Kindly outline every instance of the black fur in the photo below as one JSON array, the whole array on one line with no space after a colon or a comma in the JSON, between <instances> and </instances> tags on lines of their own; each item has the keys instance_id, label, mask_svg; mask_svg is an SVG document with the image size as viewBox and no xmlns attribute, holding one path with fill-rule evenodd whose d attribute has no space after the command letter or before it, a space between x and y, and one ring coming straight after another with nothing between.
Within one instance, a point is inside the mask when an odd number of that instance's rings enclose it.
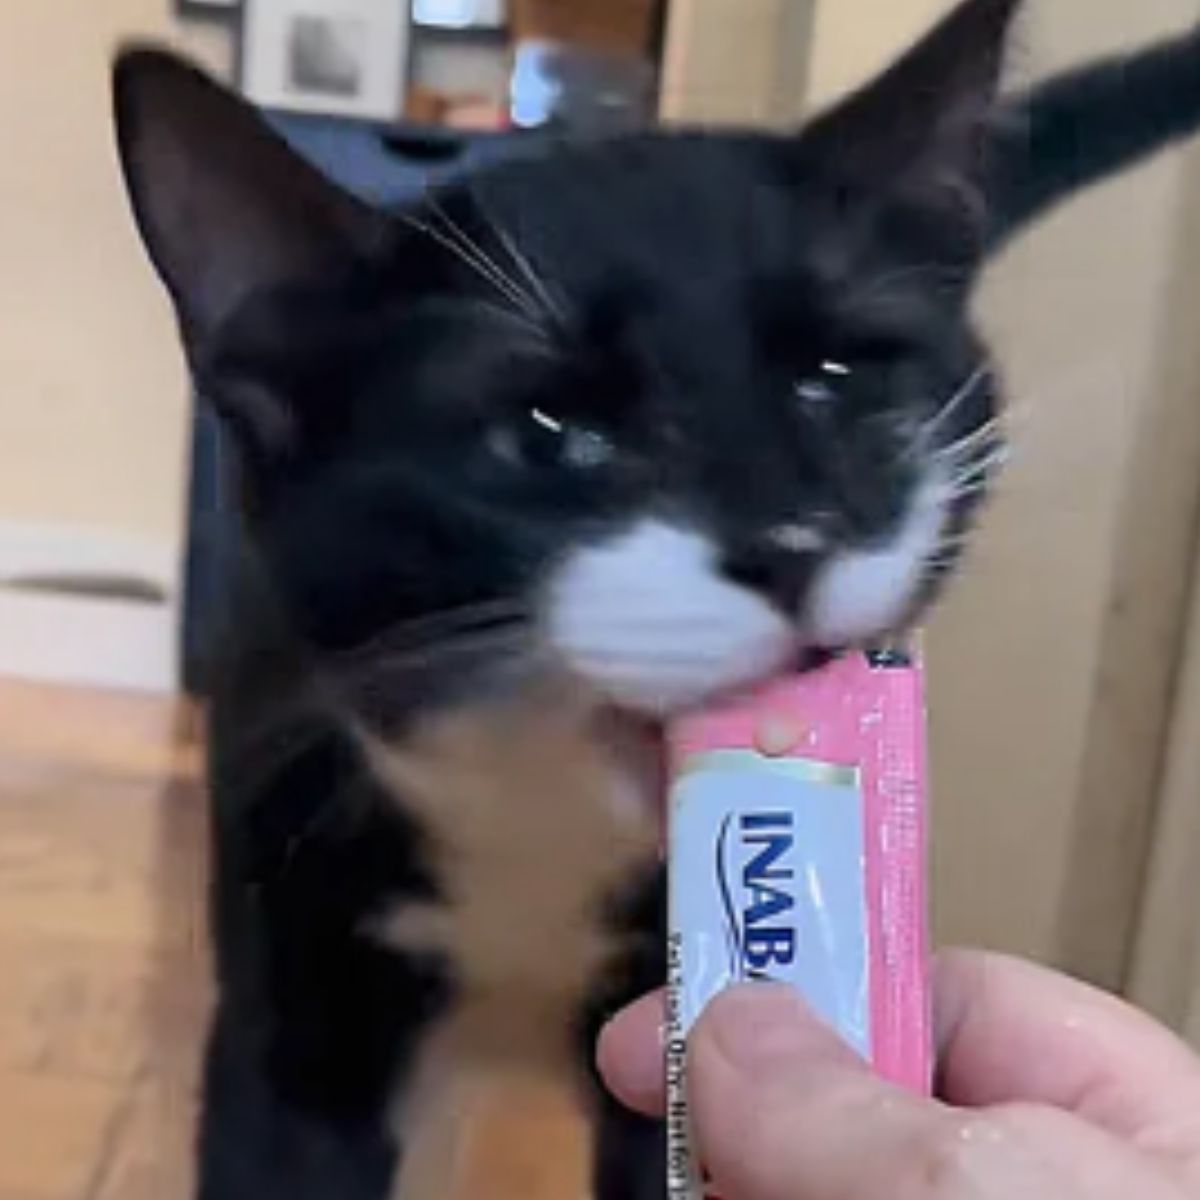
<instances>
[{"instance_id":1,"label":"black fur","mask_svg":"<svg viewBox=\"0 0 1200 1200\"><path fill-rule=\"evenodd\" d=\"M564 551L650 507L682 507L724 547L729 575L790 607L811 565L766 550L761 532L800 508L846 544L870 544L893 528L914 481L903 440L979 367L984 354L965 317L971 286L987 252L1057 200L1191 129L1200 117L1200 53L1195 38L1055 82L997 112L992 99L1013 0L970 0L884 79L797 138L676 134L557 148L495 169L393 219L338 194L265 132L254 115L176 59L145 49L123 54L116 70L118 128L136 214L175 303L196 382L240 437L248 552L213 706L214 914L220 1001L209 1049L201 1154L202 1200L384 1200L397 1157L383 1118L425 1029L455 998L455 964L381 949L366 927L387 905L441 894L425 834L368 773L347 717L400 738L414 717L482 686L503 686L493 635L536 633L538 588ZM611 899L610 925L641 931L627 957L579 1005L584 1060L604 1019L663 978L662 879L658 875ZM660 1194L662 1132L597 1094L597 1196L609 1200ZM980 428L994 415L995 389L979 385L938 432L942 445ZM853 370L835 406L797 406L795 388L832 360ZM445 244L450 221L521 283L522 299ZM577 458L530 415L549 416L604 459ZM516 243L550 293L542 296L510 253ZM963 498L954 519L965 525L975 500Z\"/></svg>"}]
</instances>

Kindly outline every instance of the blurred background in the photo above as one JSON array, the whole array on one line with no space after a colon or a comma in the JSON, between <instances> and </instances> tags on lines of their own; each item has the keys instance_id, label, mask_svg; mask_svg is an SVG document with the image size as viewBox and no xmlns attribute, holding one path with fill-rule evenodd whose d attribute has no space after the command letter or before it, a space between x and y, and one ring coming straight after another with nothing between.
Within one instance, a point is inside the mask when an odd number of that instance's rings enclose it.
<instances>
[{"instance_id":1,"label":"blurred background","mask_svg":"<svg viewBox=\"0 0 1200 1200\"><path fill-rule=\"evenodd\" d=\"M195 769L176 756L174 694L202 689L207 614L220 578L220 468L211 424L189 390L167 306L137 243L118 179L108 108L108 59L120 39L149 37L182 48L261 105L293 144L351 189L384 201L490 156L536 128L600 130L664 122L790 126L868 76L950 4L943 0L413 0L411 6L372 0L29 0L5 4L0 23L0 677L0 810L0 947L24 946L30 958L0 1004L0 1122L6 1118L4 1070L25 1071L51 1053L27 1026L50 1010L77 1022L67 985L47 967L47 942L27 946L31 926L71 947L89 939L90 888L113 885L136 934L170 957L158 896L180 807L161 809L159 784ZM978 308L1010 378L1017 456L966 574L930 628L938 936L1033 954L1135 998L1200 1041L1200 792L1200 363L1195 324L1200 296L1200 155L1176 151L1070 204L1012 247L989 273ZM1013 84L1182 28L1200 18L1197 0L1030 0L1013 67ZM139 778L155 799L137 833L98 864L111 802L78 792L51 830L29 831L62 795L45 781L82 778ZM135 1035L117 982L96 1001L108 1042ZM0 1200L71 1194L31 1175L8 1183L0 1160ZM29 1125L37 1105L23 1085L17 1115ZM69 901L45 899L58 885L83 889ZM85 995L94 977L62 967ZM123 892L131 877L145 884L149 900ZM49 1164L72 1157L52 1145ZM95 740L79 751L78 728Z\"/></svg>"}]
</instances>

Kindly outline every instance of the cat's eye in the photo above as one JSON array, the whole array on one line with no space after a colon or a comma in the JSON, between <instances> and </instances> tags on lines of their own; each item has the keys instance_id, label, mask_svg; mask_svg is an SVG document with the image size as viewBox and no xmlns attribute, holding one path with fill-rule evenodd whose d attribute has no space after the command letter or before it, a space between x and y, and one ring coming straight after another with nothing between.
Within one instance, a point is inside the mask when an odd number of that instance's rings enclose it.
<instances>
[{"instance_id":1,"label":"cat's eye","mask_svg":"<svg viewBox=\"0 0 1200 1200\"><path fill-rule=\"evenodd\" d=\"M605 466L614 456L615 448L611 439L600 431L556 414L547 408L532 406L489 430L488 445L492 453L510 464L544 469L563 468L578 470L596 469Z\"/></svg>"},{"instance_id":2,"label":"cat's eye","mask_svg":"<svg viewBox=\"0 0 1200 1200\"><path fill-rule=\"evenodd\" d=\"M795 397L806 410L822 410L838 402L844 387L851 374L850 368L838 360L826 359L794 384Z\"/></svg>"}]
</instances>

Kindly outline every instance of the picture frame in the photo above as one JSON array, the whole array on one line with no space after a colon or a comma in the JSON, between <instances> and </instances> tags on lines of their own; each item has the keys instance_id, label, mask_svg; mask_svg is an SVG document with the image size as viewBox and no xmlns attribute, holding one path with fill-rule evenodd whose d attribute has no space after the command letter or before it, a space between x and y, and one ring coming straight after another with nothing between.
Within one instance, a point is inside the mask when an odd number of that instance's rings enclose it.
<instances>
[{"instance_id":1,"label":"picture frame","mask_svg":"<svg viewBox=\"0 0 1200 1200\"><path fill-rule=\"evenodd\" d=\"M241 7L242 0L175 0L175 10L180 17L213 20L231 20L236 17Z\"/></svg>"},{"instance_id":2,"label":"picture frame","mask_svg":"<svg viewBox=\"0 0 1200 1200\"><path fill-rule=\"evenodd\" d=\"M283 111L380 121L394 121L403 112L411 37L410 4L405 0L243 0L239 57L239 81L243 95L257 106Z\"/></svg>"}]
</instances>

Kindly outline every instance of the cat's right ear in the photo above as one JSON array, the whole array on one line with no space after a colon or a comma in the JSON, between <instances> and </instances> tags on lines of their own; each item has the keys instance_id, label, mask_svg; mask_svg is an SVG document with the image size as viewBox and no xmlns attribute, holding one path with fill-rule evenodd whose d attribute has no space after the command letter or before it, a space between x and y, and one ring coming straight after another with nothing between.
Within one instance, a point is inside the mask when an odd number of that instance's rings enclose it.
<instances>
[{"instance_id":1,"label":"cat's right ear","mask_svg":"<svg viewBox=\"0 0 1200 1200\"><path fill-rule=\"evenodd\" d=\"M355 256L368 254L386 236L386 218L330 184L271 131L255 110L185 61L157 48L129 47L118 53L112 75L119 152L137 222L151 257L175 303L188 352L195 364L218 328L251 294L283 284L313 278Z\"/></svg>"}]
</instances>

